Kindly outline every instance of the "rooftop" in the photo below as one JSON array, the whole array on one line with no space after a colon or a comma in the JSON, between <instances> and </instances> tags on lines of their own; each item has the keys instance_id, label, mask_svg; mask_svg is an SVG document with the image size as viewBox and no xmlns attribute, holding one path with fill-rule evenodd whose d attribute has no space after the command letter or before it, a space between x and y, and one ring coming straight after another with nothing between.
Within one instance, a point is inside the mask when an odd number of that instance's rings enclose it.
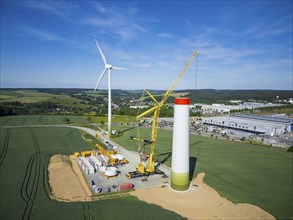
<instances>
[{"instance_id":1,"label":"rooftop","mask_svg":"<svg viewBox=\"0 0 293 220\"><path fill-rule=\"evenodd\" d=\"M248 114L234 114L230 116L232 117L245 118L258 120L267 121L283 123L293 124L293 119L288 118L284 118L271 116L258 115Z\"/></svg>"}]
</instances>

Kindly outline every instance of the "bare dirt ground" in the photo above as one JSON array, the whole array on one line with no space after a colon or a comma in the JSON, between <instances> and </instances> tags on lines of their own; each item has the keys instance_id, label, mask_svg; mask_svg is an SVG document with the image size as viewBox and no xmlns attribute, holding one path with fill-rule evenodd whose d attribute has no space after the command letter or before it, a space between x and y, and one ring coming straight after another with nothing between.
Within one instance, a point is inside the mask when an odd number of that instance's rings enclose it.
<instances>
[{"instance_id":1,"label":"bare dirt ground","mask_svg":"<svg viewBox=\"0 0 293 220\"><path fill-rule=\"evenodd\" d=\"M158 205L164 208L175 212L189 219L238 219L276 219L272 215L258 207L250 204L234 204L225 198L221 197L218 192L204 183L203 184L204 173L201 173L190 183L197 186L192 186L191 191L187 192L175 192L170 190L168 186L142 189L138 189L130 193L141 200ZM73 156L56 155L51 158L48 168L49 178L49 183L51 188L52 198L61 201L71 202L74 201L89 201L93 200L91 196L92 194Z\"/></svg>"},{"instance_id":2,"label":"bare dirt ground","mask_svg":"<svg viewBox=\"0 0 293 220\"><path fill-rule=\"evenodd\" d=\"M174 192L167 186L163 188L141 189L131 192L131 195L137 196L140 200L159 205L164 208L175 212L189 219L246 219L276 219L272 215L256 206L249 204L234 204L225 198L221 197L218 192L204 183L203 184L204 173L200 173L191 183L198 186L193 186L190 192Z\"/></svg>"},{"instance_id":3,"label":"bare dirt ground","mask_svg":"<svg viewBox=\"0 0 293 220\"><path fill-rule=\"evenodd\" d=\"M54 155L50 160L48 168L49 183L51 188L52 198L61 201L69 201L67 202L76 201L90 201L92 194L76 162L74 160L76 159L71 155L70 157L63 155Z\"/></svg>"}]
</instances>

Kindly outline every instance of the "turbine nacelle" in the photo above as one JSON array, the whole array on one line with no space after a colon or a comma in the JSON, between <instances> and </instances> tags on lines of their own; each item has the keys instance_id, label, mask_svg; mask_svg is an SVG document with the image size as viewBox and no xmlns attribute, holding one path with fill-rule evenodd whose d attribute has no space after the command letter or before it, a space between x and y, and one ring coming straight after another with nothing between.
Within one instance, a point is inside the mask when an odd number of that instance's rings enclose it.
<instances>
[{"instance_id":1,"label":"turbine nacelle","mask_svg":"<svg viewBox=\"0 0 293 220\"><path fill-rule=\"evenodd\" d=\"M108 64L105 64L105 69L112 69L112 65Z\"/></svg>"}]
</instances>

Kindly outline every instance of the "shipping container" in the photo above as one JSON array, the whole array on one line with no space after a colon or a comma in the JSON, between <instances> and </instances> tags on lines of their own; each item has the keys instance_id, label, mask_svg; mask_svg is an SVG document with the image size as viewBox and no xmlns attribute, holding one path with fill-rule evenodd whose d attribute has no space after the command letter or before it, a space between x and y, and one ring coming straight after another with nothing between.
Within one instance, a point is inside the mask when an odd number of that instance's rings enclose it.
<instances>
[{"instance_id":1,"label":"shipping container","mask_svg":"<svg viewBox=\"0 0 293 220\"><path fill-rule=\"evenodd\" d=\"M119 186L119 191L131 190L133 188L133 184L129 182L125 182L127 183L121 183Z\"/></svg>"}]
</instances>

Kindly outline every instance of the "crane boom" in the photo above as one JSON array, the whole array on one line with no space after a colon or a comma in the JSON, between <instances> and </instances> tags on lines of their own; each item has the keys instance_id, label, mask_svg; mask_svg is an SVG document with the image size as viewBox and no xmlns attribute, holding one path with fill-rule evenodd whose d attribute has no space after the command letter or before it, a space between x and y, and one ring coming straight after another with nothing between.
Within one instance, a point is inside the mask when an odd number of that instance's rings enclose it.
<instances>
[{"instance_id":1,"label":"crane boom","mask_svg":"<svg viewBox=\"0 0 293 220\"><path fill-rule=\"evenodd\" d=\"M180 72L177 77L171 85L169 89L167 90L162 99L160 103L162 106L165 102L169 97L172 93L174 89L183 76L184 74L191 64L193 60L198 54L198 52L196 51L194 51L191 56L188 60L186 64L185 64L183 68Z\"/></svg>"},{"instance_id":2,"label":"crane boom","mask_svg":"<svg viewBox=\"0 0 293 220\"><path fill-rule=\"evenodd\" d=\"M191 64L194 58L198 55L197 51L194 51L174 81L171 85L170 87L165 93L161 101L159 102L149 91L145 90L145 91L148 95L153 101L155 105L151 108L142 113L136 117L137 120L142 117L152 112L154 112L153 114L152 129L150 145L150 152L147 166L145 167L144 168L141 162L138 165L138 169L139 173L143 174L147 173L147 174L155 172L154 159L155 143L157 135L157 130L159 114L160 114L160 109L172 93L174 89L184 74ZM127 176L131 178L132 173L134 176L141 176L134 173L136 172L132 172L127 175ZM131 138L134 139L140 140L142 139L136 138Z\"/></svg>"}]
</instances>

